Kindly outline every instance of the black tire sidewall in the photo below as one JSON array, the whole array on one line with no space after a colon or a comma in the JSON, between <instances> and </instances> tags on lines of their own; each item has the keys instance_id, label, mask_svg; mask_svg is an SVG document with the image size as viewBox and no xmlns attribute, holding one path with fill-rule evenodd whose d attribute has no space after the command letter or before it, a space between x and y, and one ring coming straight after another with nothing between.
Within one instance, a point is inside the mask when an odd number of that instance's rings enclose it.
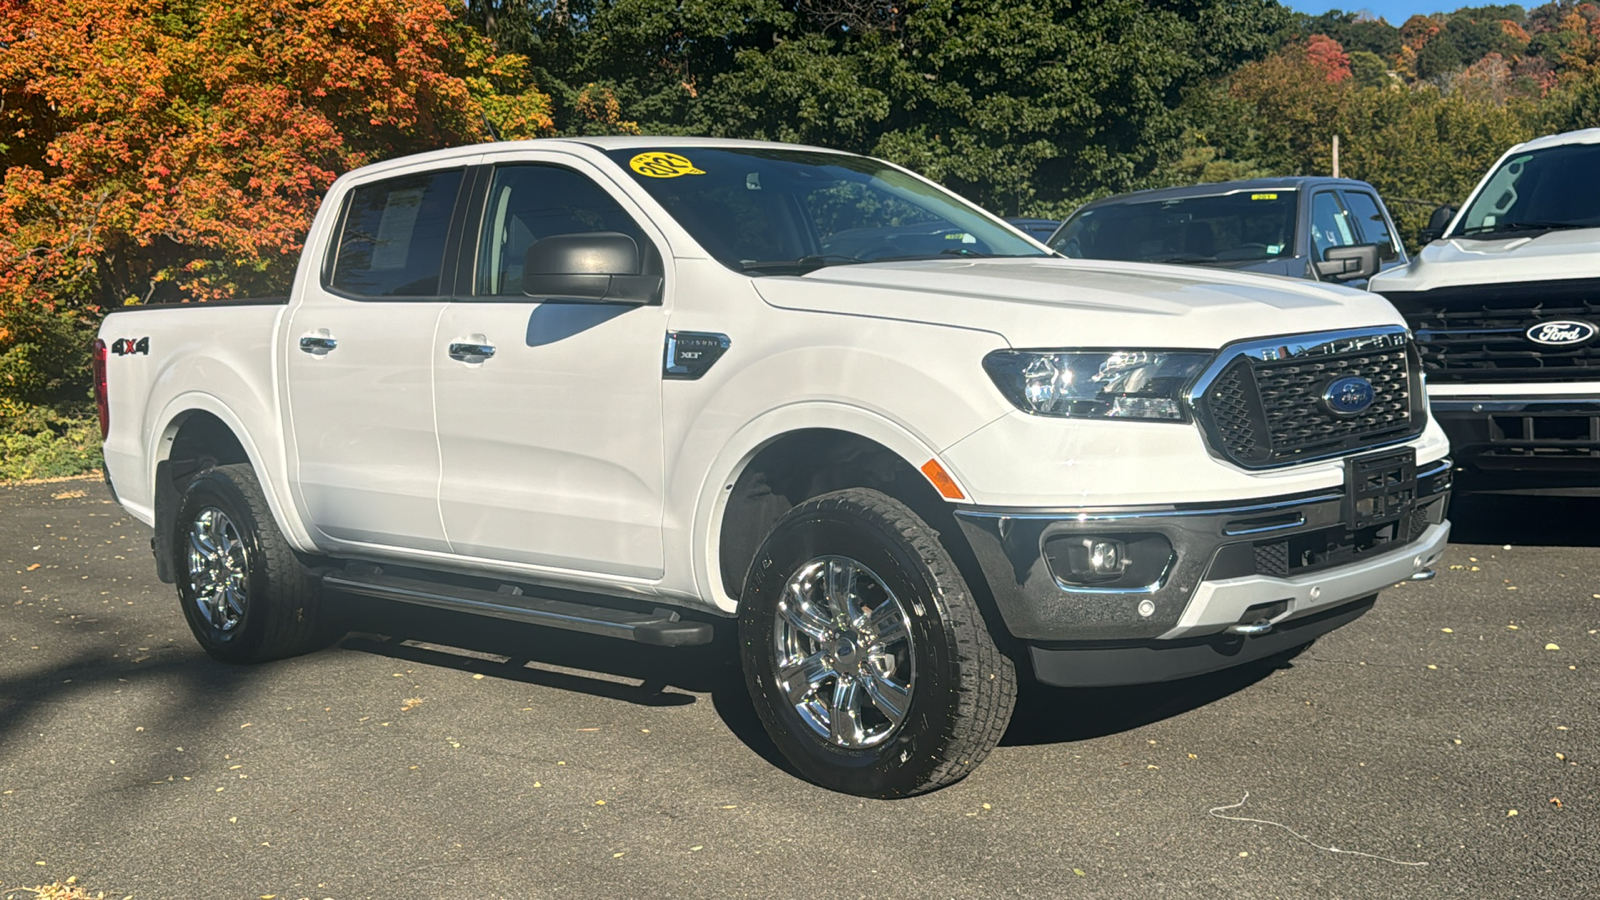
<instances>
[{"instance_id":1,"label":"black tire sidewall","mask_svg":"<svg viewBox=\"0 0 1600 900\"><path fill-rule=\"evenodd\" d=\"M246 499L226 471L210 469L196 476L185 488L175 519L174 558L180 600L184 616L197 640L209 655L227 662L246 662L255 658L264 634L261 620L272 584L260 538L260 529ZM246 565L246 600L244 613L238 625L228 633L217 630L201 615L196 606L188 569L189 530L196 516L209 506L221 510L233 524L244 546Z\"/></svg>"},{"instance_id":2,"label":"black tire sidewall","mask_svg":"<svg viewBox=\"0 0 1600 900\"><path fill-rule=\"evenodd\" d=\"M795 510L778 522L756 556L740 606L739 624L741 655L752 699L771 737L802 776L828 788L858 795L882 797L903 796L925 790L927 777L958 725L956 688L959 680L943 594L949 588L964 590L964 585L941 585L912 545L890 523L846 506ZM911 705L900 728L883 744L858 750L840 748L815 733L783 698L776 681L773 633L778 601L790 576L806 562L827 554L850 557L868 568L893 592L910 620L914 682Z\"/></svg>"}]
</instances>

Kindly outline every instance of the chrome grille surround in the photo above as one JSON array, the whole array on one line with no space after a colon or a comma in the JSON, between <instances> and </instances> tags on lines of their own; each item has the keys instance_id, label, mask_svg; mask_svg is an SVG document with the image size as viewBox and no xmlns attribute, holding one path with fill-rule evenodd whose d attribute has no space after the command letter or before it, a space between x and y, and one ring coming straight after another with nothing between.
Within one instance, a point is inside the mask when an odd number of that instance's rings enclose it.
<instances>
[{"instance_id":1,"label":"chrome grille surround","mask_svg":"<svg viewBox=\"0 0 1600 900\"><path fill-rule=\"evenodd\" d=\"M1405 442L1421 432L1427 419L1421 369L1415 344L1404 327L1392 326L1248 340L1224 347L1191 388L1187 399L1212 454L1246 469L1274 468ZM1364 378L1374 386L1373 404L1355 415L1336 414L1321 401L1323 390L1334 380L1352 375Z\"/></svg>"}]
</instances>

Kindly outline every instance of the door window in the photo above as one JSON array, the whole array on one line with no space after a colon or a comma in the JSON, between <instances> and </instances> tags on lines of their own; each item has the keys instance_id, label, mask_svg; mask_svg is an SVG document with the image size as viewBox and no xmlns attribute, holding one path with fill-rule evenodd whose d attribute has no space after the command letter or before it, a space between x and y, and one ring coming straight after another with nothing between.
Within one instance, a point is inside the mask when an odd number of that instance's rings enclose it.
<instances>
[{"instance_id":1,"label":"door window","mask_svg":"<svg viewBox=\"0 0 1600 900\"><path fill-rule=\"evenodd\" d=\"M1345 192L1344 196L1350 213L1358 225L1364 242L1380 245L1380 260L1387 261L1398 259L1399 251L1386 218L1373 195L1363 192Z\"/></svg>"},{"instance_id":2,"label":"door window","mask_svg":"<svg viewBox=\"0 0 1600 900\"><path fill-rule=\"evenodd\" d=\"M637 223L614 198L587 177L569 169L544 165L517 165L496 168L487 198L477 252L475 295L523 297L522 269L527 249L539 239L557 235L599 232L619 232L635 239L643 259L650 259L654 249Z\"/></svg>"},{"instance_id":3,"label":"door window","mask_svg":"<svg viewBox=\"0 0 1600 900\"><path fill-rule=\"evenodd\" d=\"M332 268L327 284L343 293L364 297L437 297L451 218L464 170L455 169L400 177L359 186L350 192L336 244Z\"/></svg>"},{"instance_id":4,"label":"door window","mask_svg":"<svg viewBox=\"0 0 1600 900\"><path fill-rule=\"evenodd\" d=\"M1312 234L1316 258L1322 260L1328 248L1354 245L1359 242L1349 215L1332 192L1319 192L1312 197Z\"/></svg>"}]
</instances>

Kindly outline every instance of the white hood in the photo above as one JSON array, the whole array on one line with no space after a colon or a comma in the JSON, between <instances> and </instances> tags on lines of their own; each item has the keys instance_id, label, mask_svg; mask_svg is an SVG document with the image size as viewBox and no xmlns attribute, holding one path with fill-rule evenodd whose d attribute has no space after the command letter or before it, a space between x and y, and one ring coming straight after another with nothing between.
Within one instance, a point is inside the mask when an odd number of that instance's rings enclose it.
<instances>
[{"instance_id":1,"label":"white hood","mask_svg":"<svg viewBox=\"0 0 1600 900\"><path fill-rule=\"evenodd\" d=\"M1308 281L1218 270L1107 261L1045 259L937 260L833 266L799 277L764 277L753 283L769 304L783 308L953 325L997 333L1017 348L1126 347L1215 349L1246 338L1404 324L1390 303L1370 293Z\"/></svg>"},{"instance_id":2,"label":"white hood","mask_svg":"<svg viewBox=\"0 0 1600 900\"><path fill-rule=\"evenodd\" d=\"M1600 277L1600 227L1547 232L1537 236L1522 236L1490 240L1455 238L1430 243L1407 265L1371 278L1370 289L1374 291L1420 291L1452 286Z\"/></svg>"}]
</instances>

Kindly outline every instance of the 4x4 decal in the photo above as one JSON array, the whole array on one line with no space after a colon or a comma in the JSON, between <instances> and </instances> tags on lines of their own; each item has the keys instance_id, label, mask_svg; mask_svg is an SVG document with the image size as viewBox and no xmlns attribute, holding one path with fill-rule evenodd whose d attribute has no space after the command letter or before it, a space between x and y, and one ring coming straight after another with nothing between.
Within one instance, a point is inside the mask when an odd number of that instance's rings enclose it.
<instances>
[{"instance_id":1,"label":"4x4 decal","mask_svg":"<svg viewBox=\"0 0 1600 900\"><path fill-rule=\"evenodd\" d=\"M142 337L137 339L129 338L118 339L109 348L111 353L118 356L123 356L133 354L140 354L149 355L149 337Z\"/></svg>"}]
</instances>

